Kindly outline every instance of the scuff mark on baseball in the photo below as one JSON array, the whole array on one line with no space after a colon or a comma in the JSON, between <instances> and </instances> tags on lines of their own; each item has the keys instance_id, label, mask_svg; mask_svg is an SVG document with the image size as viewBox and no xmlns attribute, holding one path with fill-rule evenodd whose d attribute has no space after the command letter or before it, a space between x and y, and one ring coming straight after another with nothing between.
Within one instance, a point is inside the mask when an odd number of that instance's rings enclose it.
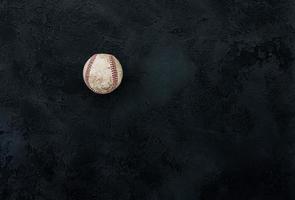
<instances>
[{"instance_id":1,"label":"scuff mark on baseball","mask_svg":"<svg viewBox=\"0 0 295 200\"><path fill-rule=\"evenodd\" d=\"M121 83L123 76L123 71L122 67L120 63L116 57L110 54L106 54L102 53L104 54L95 54L90 58L88 60L84 66L83 73L83 78L85 83L89 89L98 94L106 94L110 93L116 89Z\"/></svg>"}]
</instances>

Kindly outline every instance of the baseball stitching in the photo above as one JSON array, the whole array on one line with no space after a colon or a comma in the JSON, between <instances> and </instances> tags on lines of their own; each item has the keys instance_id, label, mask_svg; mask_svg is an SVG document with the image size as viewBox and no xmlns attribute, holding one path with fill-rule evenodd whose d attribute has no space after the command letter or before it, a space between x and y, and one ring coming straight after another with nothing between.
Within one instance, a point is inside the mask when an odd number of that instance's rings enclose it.
<instances>
[{"instance_id":1,"label":"baseball stitching","mask_svg":"<svg viewBox=\"0 0 295 200\"><path fill-rule=\"evenodd\" d=\"M89 81L90 73L91 69L96 58L97 54L93 55L90 59L90 60L86 69L85 78L86 85L87 85L89 89L90 89L94 92L96 92L90 85Z\"/></svg>"},{"instance_id":2,"label":"baseball stitching","mask_svg":"<svg viewBox=\"0 0 295 200\"><path fill-rule=\"evenodd\" d=\"M116 87L118 83L118 73L115 59L111 54L109 57L109 61L111 73L112 79L112 89L116 88ZM85 80L86 84L90 90L91 89L93 92L97 93L96 92L90 85L89 80L91 69L95 60L97 56L97 53L90 58L90 59L86 69L85 76Z\"/></svg>"},{"instance_id":3,"label":"baseball stitching","mask_svg":"<svg viewBox=\"0 0 295 200\"><path fill-rule=\"evenodd\" d=\"M111 54L109 57L110 61L109 60L111 69L112 76L113 86L114 89L117 85L118 83L118 72L116 67L116 63L114 58Z\"/></svg>"}]
</instances>

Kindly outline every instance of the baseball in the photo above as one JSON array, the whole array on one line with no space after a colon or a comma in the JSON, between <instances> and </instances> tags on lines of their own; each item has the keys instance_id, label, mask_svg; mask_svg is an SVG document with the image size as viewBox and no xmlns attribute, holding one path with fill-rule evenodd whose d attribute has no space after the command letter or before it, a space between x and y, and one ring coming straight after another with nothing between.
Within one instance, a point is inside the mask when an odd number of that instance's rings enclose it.
<instances>
[{"instance_id":1,"label":"baseball","mask_svg":"<svg viewBox=\"0 0 295 200\"><path fill-rule=\"evenodd\" d=\"M83 73L83 78L85 83L89 89L98 94L106 94L110 93L116 89L120 84L122 80L123 76L123 72L122 67L120 63L116 57L110 54L96 54L89 58L89 59L84 66Z\"/></svg>"}]
</instances>

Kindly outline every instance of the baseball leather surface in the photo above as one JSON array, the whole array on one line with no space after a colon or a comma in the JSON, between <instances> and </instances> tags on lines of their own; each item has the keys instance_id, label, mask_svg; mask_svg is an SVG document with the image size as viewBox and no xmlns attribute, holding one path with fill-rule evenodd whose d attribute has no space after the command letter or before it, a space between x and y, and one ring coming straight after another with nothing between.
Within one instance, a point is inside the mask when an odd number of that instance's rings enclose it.
<instances>
[{"instance_id":1,"label":"baseball leather surface","mask_svg":"<svg viewBox=\"0 0 295 200\"><path fill-rule=\"evenodd\" d=\"M116 89L120 84L122 80L123 76L123 72L122 67L120 63L116 57L110 54L95 54L87 61L84 67L83 72L83 78L85 82L89 89L98 94L106 94L110 93Z\"/></svg>"}]
</instances>

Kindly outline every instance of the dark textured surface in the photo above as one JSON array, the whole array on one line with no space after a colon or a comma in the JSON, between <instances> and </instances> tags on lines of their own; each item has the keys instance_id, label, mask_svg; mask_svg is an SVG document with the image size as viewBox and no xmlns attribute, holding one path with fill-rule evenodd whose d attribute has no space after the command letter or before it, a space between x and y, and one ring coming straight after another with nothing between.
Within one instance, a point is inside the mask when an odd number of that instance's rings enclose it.
<instances>
[{"instance_id":1,"label":"dark textured surface","mask_svg":"<svg viewBox=\"0 0 295 200\"><path fill-rule=\"evenodd\" d=\"M234 0L97 0L0 0L0 196L1 200L244 200L295 200L294 186L295 182L295 115L294 48L295 4L293 0L262 0L256 1ZM112 53L118 57L124 68L124 80L120 88L110 95L98 96L87 89L82 78L82 68L87 59L96 52Z\"/></svg>"}]
</instances>

